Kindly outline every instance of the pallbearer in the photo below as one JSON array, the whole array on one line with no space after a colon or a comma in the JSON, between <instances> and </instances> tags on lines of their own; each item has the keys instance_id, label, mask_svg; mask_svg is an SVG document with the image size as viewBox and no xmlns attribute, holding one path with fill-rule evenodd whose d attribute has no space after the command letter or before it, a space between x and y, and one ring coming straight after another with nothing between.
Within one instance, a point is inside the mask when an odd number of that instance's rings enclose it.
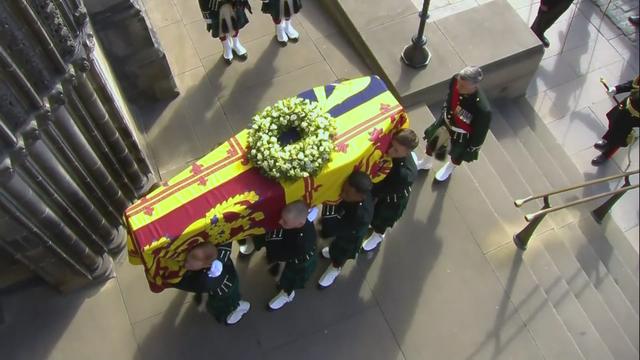
<instances>
[{"instance_id":1,"label":"pallbearer","mask_svg":"<svg viewBox=\"0 0 640 360\"><path fill-rule=\"evenodd\" d=\"M336 205L328 205L323 207L322 228L322 236L326 238L335 237L330 246L323 248L321 254L324 258L332 260L330 264L319 280L319 288L325 288L331 285L339 274L342 267L348 259L355 259L372 219L374 207L371 194L372 182L367 174L359 171L353 171L343 185L341 195L341 202Z\"/></svg>"},{"instance_id":2,"label":"pallbearer","mask_svg":"<svg viewBox=\"0 0 640 360\"><path fill-rule=\"evenodd\" d=\"M387 229L393 226L402 215L408 203L411 187L416 177L417 171L416 165L411 152L418 146L418 136L412 129L401 129L394 134L387 155L392 158L392 167L389 174L379 183L374 184L372 194L375 201L374 215L371 225L373 232L370 237L365 240L362 247L365 251L370 251L377 247L383 240Z\"/></svg>"},{"instance_id":3,"label":"pallbearer","mask_svg":"<svg viewBox=\"0 0 640 360\"><path fill-rule=\"evenodd\" d=\"M308 218L309 208L302 200L290 203L283 209L279 223L280 228L269 232L262 236L253 239L256 250L266 246L267 258L268 262L275 265L281 263L284 267L278 276L278 294L268 303L269 309L276 310L295 299L295 290L304 288L307 281L315 269L317 261L315 254L317 237L314 225Z\"/></svg>"},{"instance_id":4,"label":"pallbearer","mask_svg":"<svg viewBox=\"0 0 640 360\"><path fill-rule=\"evenodd\" d=\"M188 252L184 265L187 270L182 278L174 287L183 290L196 293L195 302L200 303L203 293L209 294L205 308L220 322L225 322L228 326L237 323L250 308L249 302L241 300L238 277L231 259L232 242L216 246L210 243L206 242L195 246Z\"/></svg>"}]
</instances>

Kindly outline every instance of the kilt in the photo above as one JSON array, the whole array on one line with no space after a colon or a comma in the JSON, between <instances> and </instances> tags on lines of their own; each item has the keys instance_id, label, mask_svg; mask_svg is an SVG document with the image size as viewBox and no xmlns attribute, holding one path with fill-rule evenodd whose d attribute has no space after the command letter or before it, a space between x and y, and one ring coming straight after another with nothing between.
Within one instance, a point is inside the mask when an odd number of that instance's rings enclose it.
<instances>
[{"instance_id":1,"label":"kilt","mask_svg":"<svg viewBox=\"0 0 640 360\"><path fill-rule=\"evenodd\" d=\"M330 257L332 261L335 265L342 266L349 259L354 259L359 251L363 241L363 236L349 235L351 236L339 236L334 239L329 247Z\"/></svg>"},{"instance_id":2,"label":"kilt","mask_svg":"<svg viewBox=\"0 0 640 360\"><path fill-rule=\"evenodd\" d=\"M237 308L241 297L239 289L239 279L236 275L231 279L232 285L228 292L222 295L218 295L210 292L206 305L208 311L217 321L222 323L226 322L226 318Z\"/></svg>"},{"instance_id":3,"label":"kilt","mask_svg":"<svg viewBox=\"0 0 640 360\"><path fill-rule=\"evenodd\" d=\"M479 152L477 151L469 151L469 134L459 133L452 130L447 127L443 117L441 116L438 120L431 125L425 130L424 137L427 143L427 148L432 147L432 151L436 158L443 160L442 146L436 149L435 147L438 142L438 138L439 130L443 128L448 131L450 138L450 144L444 144L443 146L449 145L448 152L449 156L454 160L459 160L467 162L477 161Z\"/></svg>"},{"instance_id":4,"label":"kilt","mask_svg":"<svg viewBox=\"0 0 640 360\"><path fill-rule=\"evenodd\" d=\"M279 288L288 292L292 290L304 288L306 283L315 270L317 262L317 256L310 256L307 261L299 263L291 262L287 262L279 280Z\"/></svg>"},{"instance_id":5,"label":"kilt","mask_svg":"<svg viewBox=\"0 0 640 360\"><path fill-rule=\"evenodd\" d=\"M383 233L388 228L392 227L395 223L402 215L407 206L410 197L402 195L403 196L396 196L395 201L393 195L390 195L388 199L386 196L379 198L375 205L373 218L372 221L371 226L377 233Z\"/></svg>"},{"instance_id":6,"label":"kilt","mask_svg":"<svg viewBox=\"0 0 640 360\"><path fill-rule=\"evenodd\" d=\"M286 6L284 8L284 14L280 13L281 2L285 0L271 0L262 3L261 11L266 14L270 15L275 19L289 18L294 14L298 13L302 7L302 3L301 0L290 0L293 6L293 10ZM291 14L291 9L293 12Z\"/></svg>"},{"instance_id":7,"label":"kilt","mask_svg":"<svg viewBox=\"0 0 640 360\"><path fill-rule=\"evenodd\" d=\"M212 37L217 38L224 34L229 34L238 31L248 24L249 20L246 14L244 7L239 6L231 10L229 16L231 22L227 21L227 17L223 15L230 10L227 8L225 11L225 7L232 7L230 4L224 4L212 19L212 23L207 25L207 31L211 32Z\"/></svg>"},{"instance_id":8,"label":"kilt","mask_svg":"<svg viewBox=\"0 0 640 360\"><path fill-rule=\"evenodd\" d=\"M207 275L207 271L188 271L179 283L175 284L175 288L182 290L199 294L207 292L209 295L206 305L208 312L218 321L224 323L228 315L235 310L241 297L239 290L239 280L234 268L226 265L220 277L228 276L227 280L231 283L231 287L223 295L218 294L219 278L212 278Z\"/></svg>"}]
</instances>

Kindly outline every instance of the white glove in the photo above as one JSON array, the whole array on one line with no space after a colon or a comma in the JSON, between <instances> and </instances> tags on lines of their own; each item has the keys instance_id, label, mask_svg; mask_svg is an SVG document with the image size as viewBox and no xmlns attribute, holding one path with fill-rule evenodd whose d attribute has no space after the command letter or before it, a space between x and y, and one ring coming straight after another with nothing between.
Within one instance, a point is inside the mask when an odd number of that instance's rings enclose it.
<instances>
[{"instance_id":1,"label":"white glove","mask_svg":"<svg viewBox=\"0 0 640 360\"><path fill-rule=\"evenodd\" d=\"M610 96L616 95L617 91L616 92L616 87L614 86L612 87L610 87L608 91L607 89L607 94Z\"/></svg>"},{"instance_id":2,"label":"white glove","mask_svg":"<svg viewBox=\"0 0 640 360\"><path fill-rule=\"evenodd\" d=\"M208 24L212 24L213 22L213 20L211 19L204 19L205 23Z\"/></svg>"},{"instance_id":3,"label":"white glove","mask_svg":"<svg viewBox=\"0 0 640 360\"><path fill-rule=\"evenodd\" d=\"M309 210L307 218L310 222L312 222L317 218L319 214L319 210L318 207L314 207Z\"/></svg>"},{"instance_id":4,"label":"white glove","mask_svg":"<svg viewBox=\"0 0 640 360\"><path fill-rule=\"evenodd\" d=\"M223 268L223 264L218 260L214 260L208 272L208 276L214 278L219 276L222 272Z\"/></svg>"}]
</instances>

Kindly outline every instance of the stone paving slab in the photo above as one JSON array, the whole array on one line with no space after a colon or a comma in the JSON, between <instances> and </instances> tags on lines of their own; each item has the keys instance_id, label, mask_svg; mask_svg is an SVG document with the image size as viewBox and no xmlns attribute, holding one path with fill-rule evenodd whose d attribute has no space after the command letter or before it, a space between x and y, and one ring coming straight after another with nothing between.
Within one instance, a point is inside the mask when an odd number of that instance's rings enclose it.
<instances>
[{"instance_id":1,"label":"stone paving slab","mask_svg":"<svg viewBox=\"0 0 640 360\"><path fill-rule=\"evenodd\" d=\"M617 27L632 41L637 41L637 28L631 25L628 21L629 16L638 16L638 2L634 0L590 0L596 4Z\"/></svg>"}]
</instances>

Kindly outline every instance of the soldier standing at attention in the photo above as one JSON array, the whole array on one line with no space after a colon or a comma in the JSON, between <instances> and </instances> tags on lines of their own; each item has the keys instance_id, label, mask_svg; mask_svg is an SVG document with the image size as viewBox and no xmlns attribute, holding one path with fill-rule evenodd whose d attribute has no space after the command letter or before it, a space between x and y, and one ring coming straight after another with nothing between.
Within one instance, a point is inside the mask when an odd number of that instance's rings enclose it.
<instances>
[{"instance_id":1,"label":"soldier standing at attention","mask_svg":"<svg viewBox=\"0 0 640 360\"><path fill-rule=\"evenodd\" d=\"M216 246L210 243L206 242L195 246L188 252L184 265L186 272L180 281L173 287L186 291L196 293L195 302L200 303L202 299L202 293L207 293L208 297L206 305L208 312L212 314L217 321L232 325L238 322L250 308L249 302L241 300L238 277L231 259L232 242Z\"/></svg>"},{"instance_id":2,"label":"soldier standing at attention","mask_svg":"<svg viewBox=\"0 0 640 360\"><path fill-rule=\"evenodd\" d=\"M424 138L427 142L426 157L418 162L417 166L418 170L429 170L433 165L432 156L442 160L447 152L451 159L434 175L437 181L446 181L454 169L464 161L469 162L476 160L490 126L491 114L488 101L479 86L483 76L482 70L476 66L467 66L451 78L449 85L449 91L440 116L434 123L425 130Z\"/></svg>"},{"instance_id":3,"label":"soldier standing at attention","mask_svg":"<svg viewBox=\"0 0 640 360\"><path fill-rule=\"evenodd\" d=\"M234 57L234 53L241 59L246 59L247 55L247 51L240 42L238 35L240 30L249 22L245 10L251 11L251 7L248 0L199 0L199 5L206 24L207 31L211 32L212 37L219 38L223 47L223 57L226 63L230 64Z\"/></svg>"},{"instance_id":4,"label":"soldier standing at attention","mask_svg":"<svg viewBox=\"0 0 640 360\"><path fill-rule=\"evenodd\" d=\"M608 92L611 96L622 93L630 93L627 97L621 101L606 114L609 121L607 132L602 136L602 140L595 143L594 147L602 153L591 160L592 165L597 166L601 165L613 156L619 148L628 146L633 143L634 138L633 127L640 127L640 75L633 80L610 88Z\"/></svg>"},{"instance_id":5,"label":"soldier standing at attention","mask_svg":"<svg viewBox=\"0 0 640 360\"><path fill-rule=\"evenodd\" d=\"M323 216L321 220L322 227L321 236L326 238L335 237L330 246L323 248L321 254L324 258L332 260L319 280L319 288L325 288L331 285L339 274L342 267L348 259L355 259L373 216L373 202L371 194L372 182L366 173L354 170L343 184L341 195L341 202L336 205L329 205L323 206Z\"/></svg>"},{"instance_id":6,"label":"soldier standing at attention","mask_svg":"<svg viewBox=\"0 0 640 360\"><path fill-rule=\"evenodd\" d=\"M401 129L394 134L387 153L392 159L392 167L390 173L381 181L373 185L372 195L375 200L375 205L373 219L371 225L373 232L363 243L362 248L366 251L374 250L384 239L386 230L394 225L397 220L401 217L408 203L411 186L416 177L417 169L411 152L418 146L418 136L412 129Z\"/></svg>"},{"instance_id":7,"label":"soldier standing at attention","mask_svg":"<svg viewBox=\"0 0 640 360\"><path fill-rule=\"evenodd\" d=\"M289 204L283 209L279 223L280 228L253 239L256 250L266 246L267 262L277 264L283 261L284 267L279 278L278 285L280 292L267 304L271 310L276 310L295 299L295 289L303 289L306 283L316 267L317 259L315 255L317 236L313 223L307 218L310 209L303 201L299 200Z\"/></svg>"},{"instance_id":8,"label":"soldier standing at attention","mask_svg":"<svg viewBox=\"0 0 640 360\"><path fill-rule=\"evenodd\" d=\"M549 48L550 44L549 40L543 35L563 13L569 8L572 3L572 0L541 0L539 7L538 13L531 26L531 29L540 40L545 48Z\"/></svg>"}]
</instances>

